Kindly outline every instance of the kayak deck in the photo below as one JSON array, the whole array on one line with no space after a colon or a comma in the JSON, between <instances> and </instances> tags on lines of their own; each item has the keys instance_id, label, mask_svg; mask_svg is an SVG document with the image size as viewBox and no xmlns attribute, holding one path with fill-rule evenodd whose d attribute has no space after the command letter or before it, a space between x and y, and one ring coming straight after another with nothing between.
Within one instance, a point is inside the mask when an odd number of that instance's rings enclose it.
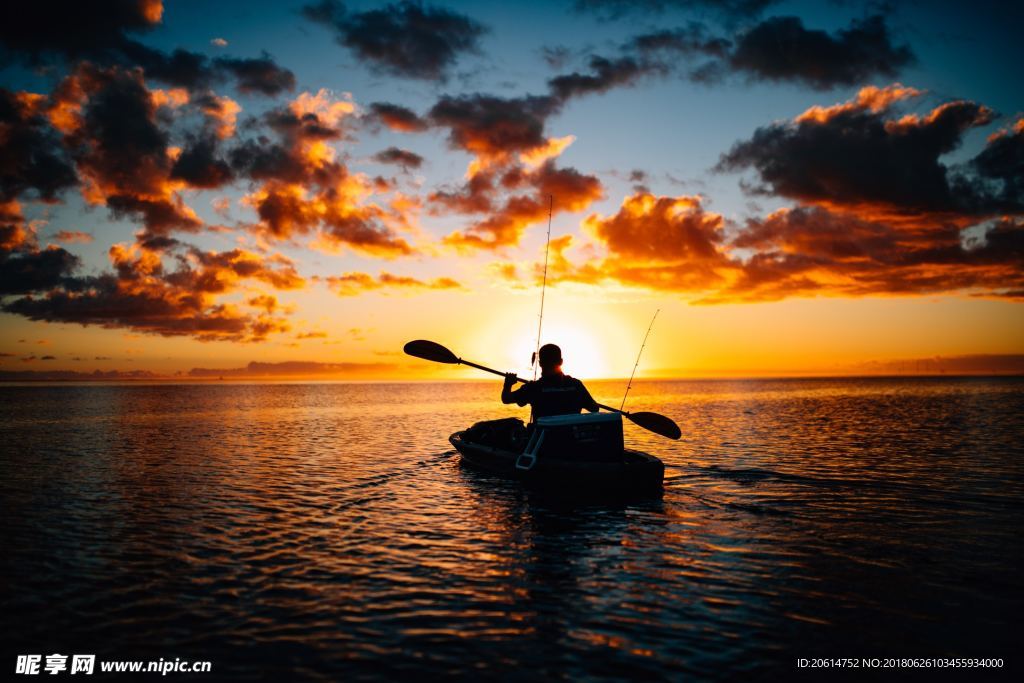
<instances>
[{"instance_id":1,"label":"kayak deck","mask_svg":"<svg viewBox=\"0 0 1024 683\"><path fill-rule=\"evenodd\" d=\"M613 460L590 461L576 457L566 458L551 454L540 455L531 469L522 469L515 466L522 452L498 445L490 445L467 439L467 429L450 435L449 441L461 455L462 463L468 467L537 484L546 485L582 492L661 492L665 465L657 458L645 452L624 448L620 457Z\"/></svg>"}]
</instances>

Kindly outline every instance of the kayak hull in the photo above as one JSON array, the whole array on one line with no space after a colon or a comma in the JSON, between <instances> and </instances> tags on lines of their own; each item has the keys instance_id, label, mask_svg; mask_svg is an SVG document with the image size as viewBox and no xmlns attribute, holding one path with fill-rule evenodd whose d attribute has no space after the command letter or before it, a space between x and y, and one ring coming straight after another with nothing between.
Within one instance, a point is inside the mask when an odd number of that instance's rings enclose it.
<instances>
[{"instance_id":1,"label":"kayak hull","mask_svg":"<svg viewBox=\"0 0 1024 683\"><path fill-rule=\"evenodd\" d=\"M554 486L562 490L584 494L597 493L645 493L656 494L662 491L664 464L657 458L644 452L625 448L621 458L611 462L597 462L555 457L545 455L538 458L534 466L527 471L515 466L520 454L514 451L470 441L466 437L466 431L459 431L449 437L450 444L460 453L462 464L470 468L543 486Z\"/></svg>"}]
</instances>

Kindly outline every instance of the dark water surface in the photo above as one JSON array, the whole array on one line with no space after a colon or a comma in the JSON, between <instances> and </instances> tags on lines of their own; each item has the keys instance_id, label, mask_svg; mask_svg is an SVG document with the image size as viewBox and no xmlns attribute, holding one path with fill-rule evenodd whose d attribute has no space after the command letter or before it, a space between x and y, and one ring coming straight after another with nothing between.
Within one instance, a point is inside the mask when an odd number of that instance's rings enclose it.
<instances>
[{"instance_id":1,"label":"dark water surface","mask_svg":"<svg viewBox=\"0 0 1024 683\"><path fill-rule=\"evenodd\" d=\"M281 680L422 679L450 675L513 680L778 678L793 674L796 657L1014 657L1022 651L1024 488L1024 381L1017 379L872 380L640 382L630 395L632 409L664 412L682 425L684 440L670 443L627 425L627 443L656 454L666 463L666 489L662 500L573 503L462 469L446 436L478 420L522 413L498 404L499 383L95 386L0 386L0 571L4 667L19 653L96 653L99 659L209 659L214 676ZM617 402L622 383L593 383L597 400Z\"/></svg>"}]
</instances>

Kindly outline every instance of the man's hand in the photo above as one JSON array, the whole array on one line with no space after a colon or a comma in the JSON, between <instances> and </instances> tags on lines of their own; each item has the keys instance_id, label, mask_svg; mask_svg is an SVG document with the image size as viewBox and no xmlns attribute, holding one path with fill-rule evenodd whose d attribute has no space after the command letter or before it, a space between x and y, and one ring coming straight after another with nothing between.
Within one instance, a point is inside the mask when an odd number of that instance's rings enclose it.
<instances>
[{"instance_id":1,"label":"man's hand","mask_svg":"<svg viewBox=\"0 0 1024 683\"><path fill-rule=\"evenodd\" d=\"M504 376L504 385L506 389L512 387L518 380L517 376L515 372L507 372Z\"/></svg>"}]
</instances>

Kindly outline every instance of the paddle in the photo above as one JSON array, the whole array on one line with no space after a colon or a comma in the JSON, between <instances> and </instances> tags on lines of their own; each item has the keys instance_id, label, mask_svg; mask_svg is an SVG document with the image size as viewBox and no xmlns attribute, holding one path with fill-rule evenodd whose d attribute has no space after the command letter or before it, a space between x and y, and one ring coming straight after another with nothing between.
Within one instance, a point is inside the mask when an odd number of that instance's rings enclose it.
<instances>
[{"instance_id":1,"label":"paddle","mask_svg":"<svg viewBox=\"0 0 1024 683\"><path fill-rule=\"evenodd\" d=\"M506 376L503 372L475 363L460 358L447 348L434 342L426 340L417 340L407 343L404 347L404 352L409 355L429 361L448 364L461 364L469 366L500 376ZM652 412L628 412L598 403L599 407L608 411L622 414L635 424L652 432L668 438L676 440L681 437L681 431L677 424L669 418L660 414ZM525 383L527 381L516 376L516 381Z\"/></svg>"}]
</instances>

